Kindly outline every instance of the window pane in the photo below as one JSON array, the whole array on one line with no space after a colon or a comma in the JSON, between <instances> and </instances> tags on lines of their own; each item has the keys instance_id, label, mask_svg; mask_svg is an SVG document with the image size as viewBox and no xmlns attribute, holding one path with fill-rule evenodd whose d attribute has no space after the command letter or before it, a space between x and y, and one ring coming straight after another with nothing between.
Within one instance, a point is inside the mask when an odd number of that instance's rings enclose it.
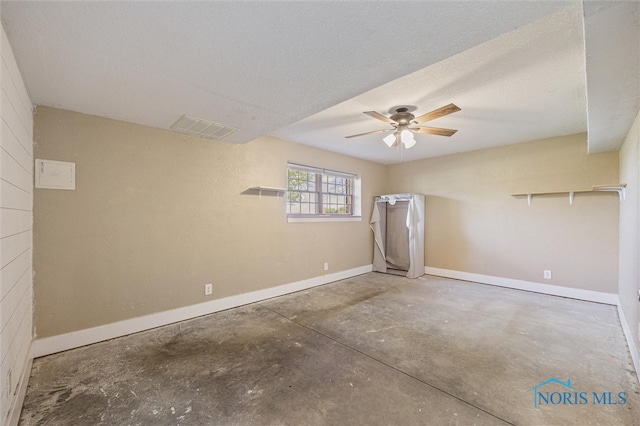
<instances>
[{"instance_id":1,"label":"window pane","mask_svg":"<svg viewBox=\"0 0 640 426\"><path fill-rule=\"evenodd\" d=\"M323 194L323 214L351 214L351 197L346 195Z\"/></svg>"},{"instance_id":2,"label":"window pane","mask_svg":"<svg viewBox=\"0 0 640 426\"><path fill-rule=\"evenodd\" d=\"M288 190L299 190L301 189L306 190L308 180L313 180L315 175L311 173L303 171L293 170L289 169L288 172Z\"/></svg>"},{"instance_id":3,"label":"window pane","mask_svg":"<svg viewBox=\"0 0 640 426\"><path fill-rule=\"evenodd\" d=\"M300 212L300 204L301 203L288 201L287 206L287 212L291 214L299 214Z\"/></svg>"},{"instance_id":4,"label":"window pane","mask_svg":"<svg viewBox=\"0 0 640 426\"><path fill-rule=\"evenodd\" d=\"M300 202L302 198L302 194L300 192L289 190L287 193L287 199L288 203L296 203Z\"/></svg>"},{"instance_id":5,"label":"window pane","mask_svg":"<svg viewBox=\"0 0 640 426\"><path fill-rule=\"evenodd\" d=\"M317 214L317 204L308 202L306 203L302 203L300 213L303 214Z\"/></svg>"}]
</instances>

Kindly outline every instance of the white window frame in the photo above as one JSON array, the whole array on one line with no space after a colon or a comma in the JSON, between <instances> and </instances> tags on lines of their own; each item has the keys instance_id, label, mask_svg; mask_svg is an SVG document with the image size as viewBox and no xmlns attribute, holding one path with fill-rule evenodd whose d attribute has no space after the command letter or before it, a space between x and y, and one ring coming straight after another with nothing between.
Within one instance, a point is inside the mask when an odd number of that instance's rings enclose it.
<instances>
[{"instance_id":1,"label":"white window frame","mask_svg":"<svg viewBox=\"0 0 640 426\"><path fill-rule=\"evenodd\" d=\"M287 162L287 193L286 202L287 220L289 223L304 222L322 222L361 221L361 183L360 176L355 173L335 170L302 164L294 162ZM305 171L316 174L316 191L309 192L317 195L317 208L316 213L289 213L289 170ZM322 197L328 193L322 191L322 176L341 176L350 179L351 183L350 193L351 201L351 214L327 213L320 213L322 206Z\"/></svg>"}]
</instances>

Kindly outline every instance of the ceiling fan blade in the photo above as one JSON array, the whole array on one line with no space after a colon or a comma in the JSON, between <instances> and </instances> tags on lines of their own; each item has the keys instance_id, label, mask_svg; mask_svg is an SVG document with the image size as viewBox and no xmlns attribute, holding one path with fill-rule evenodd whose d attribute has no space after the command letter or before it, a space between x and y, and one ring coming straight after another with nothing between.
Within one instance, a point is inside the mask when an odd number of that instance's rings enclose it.
<instances>
[{"instance_id":1,"label":"ceiling fan blade","mask_svg":"<svg viewBox=\"0 0 640 426\"><path fill-rule=\"evenodd\" d=\"M351 138L358 137L371 134L386 132L395 130L394 128L390 128L390 129L377 130L363 133L346 136L345 138Z\"/></svg>"},{"instance_id":2,"label":"ceiling fan blade","mask_svg":"<svg viewBox=\"0 0 640 426\"><path fill-rule=\"evenodd\" d=\"M447 105L427 113L415 118L412 122L419 124L439 118L461 110L460 108L452 103Z\"/></svg>"},{"instance_id":3,"label":"ceiling fan blade","mask_svg":"<svg viewBox=\"0 0 640 426\"><path fill-rule=\"evenodd\" d=\"M457 130L441 128L431 127L419 127L415 128L410 128L411 131L418 133L437 135L450 137L457 132Z\"/></svg>"},{"instance_id":4,"label":"ceiling fan blade","mask_svg":"<svg viewBox=\"0 0 640 426\"><path fill-rule=\"evenodd\" d=\"M372 117L389 124L395 124L395 122L389 118L375 111L365 111L364 114L366 114Z\"/></svg>"}]
</instances>

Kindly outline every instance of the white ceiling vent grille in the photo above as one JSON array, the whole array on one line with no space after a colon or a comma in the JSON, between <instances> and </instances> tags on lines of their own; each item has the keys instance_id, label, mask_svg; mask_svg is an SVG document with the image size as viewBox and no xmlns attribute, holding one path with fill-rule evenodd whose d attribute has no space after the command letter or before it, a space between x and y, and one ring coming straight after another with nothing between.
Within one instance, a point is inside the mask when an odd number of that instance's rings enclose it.
<instances>
[{"instance_id":1,"label":"white ceiling vent grille","mask_svg":"<svg viewBox=\"0 0 640 426\"><path fill-rule=\"evenodd\" d=\"M199 136L214 139L221 139L233 133L239 129L232 127L206 120L185 115L170 127L171 129L180 132Z\"/></svg>"}]
</instances>

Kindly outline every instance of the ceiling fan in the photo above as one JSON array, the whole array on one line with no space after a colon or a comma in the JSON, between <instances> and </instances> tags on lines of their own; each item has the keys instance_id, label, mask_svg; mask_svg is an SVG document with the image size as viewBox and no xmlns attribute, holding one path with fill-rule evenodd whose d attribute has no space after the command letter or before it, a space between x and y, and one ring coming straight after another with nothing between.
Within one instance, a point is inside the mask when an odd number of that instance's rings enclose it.
<instances>
[{"instance_id":1,"label":"ceiling fan","mask_svg":"<svg viewBox=\"0 0 640 426\"><path fill-rule=\"evenodd\" d=\"M392 115L388 117L375 111L366 111L363 113L391 125L393 128L372 131L348 136L345 138L352 138L372 134L393 131L393 133L385 137L383 140L390 148L398 145L402 142L406 148L410 148L416 144L413 133L423 133L449 137L456 133L458 130L424 126L418 126L421 124L456 112L462 110L452 103L422 115L415 117L412 113L416 108L412 106L402 106L394 107L389 111Z\"/></svg>"}]
</instances>

